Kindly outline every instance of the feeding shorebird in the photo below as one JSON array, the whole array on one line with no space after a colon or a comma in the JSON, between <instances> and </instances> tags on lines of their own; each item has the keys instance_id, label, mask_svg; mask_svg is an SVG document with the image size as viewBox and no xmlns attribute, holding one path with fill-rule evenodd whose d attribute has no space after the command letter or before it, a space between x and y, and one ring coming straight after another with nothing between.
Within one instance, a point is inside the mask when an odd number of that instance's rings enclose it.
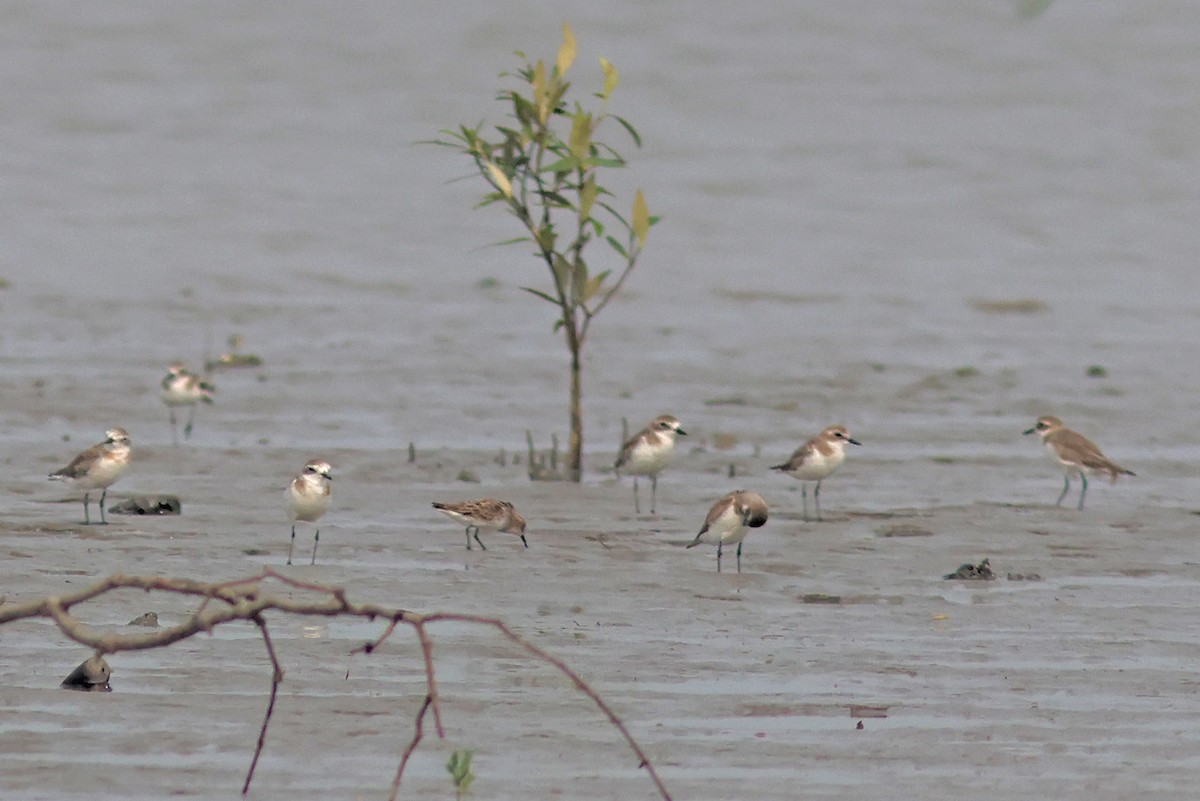
<instances>
[{"instance_id":1,"label":"feeding shorebird","mask_svg":"<svg viewBox=\"0 0 1200 801\"><path fill-rule=\"evenodd\" d=\"M768 508L764 499L756 493L744 490L735 490L722 497L711 508L702 527L694 540L685 547L691 548L703 542L717 542L717 572L721 572L722 545L737 543L737 573L741 572L740 562L743 542L750 529L763 526L768 518Z\"/></svg>"},{"instance_id":2,"label":"feeding shorebird","mask_svg":"<svg viewBox=\"0 0 1200 801\"><path fill-rule=\"evenodd\" d=\"M814 499L818 521L822 520L819 499L821 482L832 474L845 460L845 444L862 445L859 441L852 438L844 426L835 425L828 427L799 447L785 463L770 468L783 472L802 482L815 481ZM802 483L804 519L808 520L806 483Z\"/></svg>"},{"instance_id":3,"label":"feeding shorebird","mask_svg":"<svg viewBox=\"0 0 1200 801\"><path fill-rule=\"evenodd\" d=\"M289 517L292 523L287 564L291 566L296 533L294 524L299 521L317 523L328 509L331 499L332 468L328 462L319 459L309 460L302 472L289 483L286 492L289 508ZM314 547L310 564L314 565L319 541L319 526L314 534Z\"/></svg>"},{"instance_id":4,"label":"feeding shorebird","mask_svg":"<svg viewBox=\"0 0 1200 801\"><path fill-rule=\"evenodd\" d=\"M669 463L674 453L677 435L687 435L680 426L680 421L671 415L661 415L623 445L614 466L618 476L623 472L634 477L635 513L640 514L640 503L638 493L638 476L649 476L652 483L651 515L655 513L657 476Z\"/></svg>"},{"instance_id":5,"label":"feeding shorebird","mask_svg":"<svg viewBox=\"0 0 1200 801\"><path fill-rule=\"evenodd\" d=\"M127 469L131 457L130 436L124 428L116 427L106 430L106 439L80 453L65 467L48 475L51 480L64 480L76 487L84 489L85 526L90 524L89 508L90 490L103 489L99 504L102 524L107 524L104 507L107 488L117 481Z\"/></svg>"},{"instance_id":6,"label":"feeding shorebird","mask_svg":"<svg viewBox=\"0 0 1200 801\"><path fill-rule=\"evenodd\" d=\"M482 550L487 550L479 537L480 529L486 529L518 535L526 548L529 548L525 537L526 521L515 509L512 503L489 498L456 503L433 502L432 507L466 526L466 549L472 550L471 540L473 535Z\"/></svg>"},{"instance_id":7,"label":"feeding shorebird","mask_svg":"<svg viewBox=\"0 0 1200 801\"><path fill-rule=\"evenodd\" d=\"M184 439L189 439L192 431L197 402L212 404L215 388L200 377L190 372L183 363L177 362L169 365L167 374L161 381L161 397L164 404L168 407L173 443L178 445L176 408L185 406L190 407L188 418L184 430Z\"/></svg>"},{"instance_id":8,"label":"feeding shorebird","mask_svg":"<svg viewBox=\"0 0 1200 801\"><path fill-rule=\"evenodd\" d=\"M1135 476L1133 472L1121 467L1105 457L1096 444L1082 435L1066 427L1059 418L1052 416L1041 416L1034 427L1024 431L1024 436L1037 433L1041 438L1049 458L1064 469L1064 487L1055 504L1060 506L1069 490L1071 476L1078 475L1081 480L1081 489L1077 509L1082 511L1088 485L1087 474L1100 472L1108 474L1114 484L1120 475Z\"/></svg>"}]
</instances>

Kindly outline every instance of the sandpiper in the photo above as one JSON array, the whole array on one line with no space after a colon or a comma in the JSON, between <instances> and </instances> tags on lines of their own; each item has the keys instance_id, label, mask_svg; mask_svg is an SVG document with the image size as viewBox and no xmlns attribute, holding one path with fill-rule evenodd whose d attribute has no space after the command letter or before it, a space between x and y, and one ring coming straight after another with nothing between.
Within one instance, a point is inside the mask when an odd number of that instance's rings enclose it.
<instances>
[{"instance_id":1,"label":"sandpiper","mask_svg":"<svg viewBox=\"0 0 1200 801\"><path fill-rule=\"evenodd\" d=\"M479 537L480 529L486 529L518 535L526 548L529 548L525 536L526 522L510 502L487 498L456 503L433 502L432 507L466 526L466 549L472 550L471 540L473 535L482 550L487 550Z\"/></svg>"},{"instance_id":2,"label":"sandpiper","mask_svg":"<svg viewBox=\"0 0 1200 801\"><path fill-rule=\"evenodd\" d=\"M815 481L814 499L818 521L822 520L819 499L821 482L832 474L845 460L845 444L862 445L859 441L852 438L844 426L835 425L828 427L799 447L785 463L770 468L783 472L802 482L802 489L804 520L808 521L806 482Z\"/></svg>"},{"instance_id":3,"label":"sandpiper","mask_svg":"<svg viewBox=\"0 0 1200 801\"><path fill-rule=\"evenodd\" d=\"M1063 489L1055 504L1061 505L1069 490L1071 476L1078 475L1081 480L1081 489L1077 509L1082 511L1088 486L1087 473L1106 472L1114 484L1120 475L1135 476L1133 472L1122 467L1107 459L1094 443L1082 435L1066 427L1060 419L1054 416L1041 416L1034 427L1024 431L1024 436L1037 433L1041 438L1050 459L1062 467L1065 473Z\"/></svg>"},{"instance_id":4,"label":"sandpiper","mask_svg":"<svg viewBox=\"0 0 1200 801\"><path fill-rule=\"evenodd\" d=\"M661 415L623 445L614 466L619 477L621 472L634 476L635 513L640 514L640 503L638 493L638 476L649 476L652 483L652 496L650 513L655 515L657 477L670 461L674 453L677 435L686 435L677 418L671 415Z\"/></svg>"},{"instance_id":5,"label":"sandpiper","mask_svg":"<svg viewBox=\"0 0 1200 801\"><path fill-rule=\"evenodd\" d=\"M290 482L286 490L289 510L289 517L292 523L287 564L291 566L296 533L295 523L299 521L317 523L328 509L331 499L332 468L328 462L320 459L313 459L306 464L303 471ZM319 541L319 526L315 533L311 564L314 565Z\"/></svg>"},{"instance_id":6,"label":"sandpiper","mask_svg":"<svg viewBox=\"0 0 1200 801\"><path fill-rule=\"evenodd\" d=\"M737 573L741 572L740 561L743 541L751 528L761 527L768 520L768 508L766 502L759 494L744 490L736 490L720 498L711 508L702 527L694 540L685 547L691 548L703 542L717 542L717 572L721 572L721 560L723 544L737 543Z\"/></svg>"},{"instance_id":7,"label":"sandpiper","mask_svg":"<svg viewBox=\"0 0 1200 801\"><path fill-rule=\"evenodd\" d=\"M99 504L102 525L107 523L104 506L108 487L121 477L128 467L131 457L130 436L124 428L114 427L106 431L106 439L80 453L65 467L48 475L51 480L64 480L85 491L83 502L85 511L85 525L90 525L89 506L90 490L103 489Z\"/></svg>"},{"instance_id":8,"label":"sandpiper","mask_svg":"<svg viewBox=\"0 0 1200 801\"><path fill-rule=\"evenodd\" d=\"M192 431L197 402L213 403L213 393L216 388L200 377L190 372L183 363L177 362L169 365L167 375L161 380L161 397L164 404L168 407L173 443L178 445L177 425L175 408L184 406L191 407L184 430L184 439L189 439Z\"/></svg>"}]
</instances>

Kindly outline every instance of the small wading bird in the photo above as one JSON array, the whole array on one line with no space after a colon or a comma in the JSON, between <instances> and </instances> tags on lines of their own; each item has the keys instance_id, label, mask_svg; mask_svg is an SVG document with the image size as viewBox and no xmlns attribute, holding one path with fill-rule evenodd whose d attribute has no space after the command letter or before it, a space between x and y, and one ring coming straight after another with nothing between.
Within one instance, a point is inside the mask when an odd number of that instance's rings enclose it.
<instances>
[{"instance_id":1,"label":"small wading bird","mask_svg":"<svg viewBox=\"0 0 1200 801\"><path fill-rule=\"evenodd\" d=\"M744 490L736 490L720 498L711 508L702 527L694 540L685 547L691 548L703 542L717 542L717 572L721 572L722 549L724 544L737 544L737 573L742 572L740 563L743 541L750 529L763 526L768 518L768 508L764 499L756 493Z\"/></svg>"},{"instance_id":2,"label":"small wading bird","mask_svg":"<svg viewBox=\"0 0 1200 801\"><path fill-rule=\"evenodd\" d=\"M101 489L102 493L99 503L101 524L107 525L104 506L107 488L120 478L127 468L131 457L130 436L124 428L116 427L107 430L105 440L80 453L65 467L49 475L49 479L67 481L72 485L85 491L83 502L85 511L85 525L90 525L89 506L90 490Z\"/></svg>"},{"instance_id":3,"label":"small wading bird","mask_svg":"<svg viewBox=\"0 0 1200 801\"><path fill-rule=\"evenodd\" d=\"M331 465L323 460L315 459L309 461L302 472L291 481L286 490L289 509L289 516L292 523L287 563L291 566L296 534L295 524L299 521L317 523L326 512L331 502ZM319 540L319 526L314 534L314 547L310 564L314 566Z\"/></svg>"},{"instance_id":4,"label":"small wading bird","mask_svg":"<svg viewBox=\"0 0 1200 801\"><path fill-rule=\"evenodd\" d=\"M1132 471L1125 469L1106 458L1094 443L1082 435L1066 427L1058 417L1044 416L1038 419L1034 427L1024 431L1024 436L1037 433L1041 438L1049 458L1064 469L1064 487L1055 505L1061 505L1069 490L1071 476L1076 475L1081 478L1081 489L1077 509L1082 511L1088 486L1087 473L1107 473L1114 484L1120 475L1136 476Z\"/></svg>"},{"instance_id":5,"label":"small wading bird","mask_svg":"<svg viewBox=\"0 0 1200 801\"><path fill-rule=\"evenodd\" d=\"M649 476L652 484L651 515L656 513L656 496L657 476L669 463L674 453L677 435L686 435L675 416L661 415L623 445L614 466L618 476L622 473L634 476L635 513L640 514L640 503L638 493L638 476Z\"/></svg>"},{"instance_id":6,"label":"small wading bird","mask_svg":"<svg viewBox=\"0 0 1200 801\"><path fill-rule=\"evenodd\" d=\"M804 521L808 521L806 482L815 481L814 498L818 522L822 520L819 498L822 481L833 473L845 460L845 444L860 446L860 442L850 437L846 427L835 425L826 428L795 451L787 462L769 468L785 473L802 482L802 490Z\"/></svg>"},{"instance_id":7,"label":"small wading bird","mask_svg":"<svg viewBox=\"0 0 1200 801\"><path fill-rule=\"evenodd\" d=\"M192 431L197 402L212 404L215 387L189 371L184 364L177 362L169 366L167 374L161 382L161 399L168 408L171 427L173 444L178 444L176 408L185 406L190 407L187 421L184 428L184 440L189 439Z\"/></svg>"},{"instance_id":8,"label":"small wading bird","mask_svg":"<svg viewBox=\"0 0 1200 801\"><path fill-rule=\"evenodd\" d=\"M466 549L472 550L471 541L473 537L483 551L487 549L479 538L481 528L518 535L526 548L529 546L525 537L526 521L515 509L512 503L488 498L456 503L433 502L432 507L466 526Z\"/></svg>"}]
</instances>

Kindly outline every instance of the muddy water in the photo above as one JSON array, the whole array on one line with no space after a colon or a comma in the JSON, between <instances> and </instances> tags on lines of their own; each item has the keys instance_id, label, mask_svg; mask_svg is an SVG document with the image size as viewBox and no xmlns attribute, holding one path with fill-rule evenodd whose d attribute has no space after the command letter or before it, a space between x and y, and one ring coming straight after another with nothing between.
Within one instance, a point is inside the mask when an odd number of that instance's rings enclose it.
<instances>
[{"instance_id":1,"label":"muddy water","mask_svg":"<svg viewBox=\"0 0 1200 801\"><path fill-rule=\"evenodd\" d=\"M1200 303L1194 272L1200 30L1188 4L1160 2L1132 10L1061 3L1026 23L1007 5L762 3L746 8L500 2L467 15L370 3L200 5L84 2L12 5L2 26L5 254L0 266L0 435L6 445L0 528L0 594L12 602L71 589L118 570L226 580L282 563L288 542L280 488L309 456L329 458L338 476L317 567L296 566L295 576L352 587L353 597L409 607L495 613L578 669L622 714L679 798L1179 798L1191 789L1197 761L1194 605L1200 600L1193 403L1200 357ZM587 357L588 478L582 486L531 482L511 455L565 430L562 350L547 312L518 288L544 279L521 249L485 247L515 233L501 213L475 212L463 162L413 142L488 113L496 75L515 49L551 54L564 17L580 37L579 82L602 54L624 71L618 104L647 140L617 188L643 187L664 221L626 295L600 318ZM241 785L270 683L265 653L251 628L227 629L163 652L111 656L113 694L63 693L56 685L86 654L40 622L0 632L0 792L6 799L232 797ZM455 747L475 748L478 797L653 798L652 788L603 718L557 676L486 632L450 626L436 632L448 742L426 741L411 764L407 797L449 797L444 761ZM251 798L383 797L424 691L416 648L404 635L370 658L347 654L376 630L357 624L277 619L271 627L288 675ZM78 500L42 478L113 424L132 431L138 462L113 495L174 493L185 515L82 528ZM1062 416L1139 475L1113 486L1093 481L1086 513L1052 507L1061 479L1022 430L1047 411ZM664 410L678 415L691 435L660 483L660 517L634 517L629 488L607 473L624 416L635 426ZM218 405L201 410L192 442L174 449L155 387L166 362L218 354L235 333L266 367L217 375ZM684 549L710 502L735 484L759 490L772 505L772 520L746 540L743 574L715 574L715 553ZM824 488L825 524L805 524L796 484L767 470L814 430L837 420L866 443ZM431 512L430 500L506 496L530 518L530 549L495 534L486 553L464 551L461 530ZM93 625L115 628L148 610L176 623L191 609L181 600L130 594L82 610ZM987 556L1002 579L985 584L945 583L942 574Z\"/></svg>"}]
</instances>

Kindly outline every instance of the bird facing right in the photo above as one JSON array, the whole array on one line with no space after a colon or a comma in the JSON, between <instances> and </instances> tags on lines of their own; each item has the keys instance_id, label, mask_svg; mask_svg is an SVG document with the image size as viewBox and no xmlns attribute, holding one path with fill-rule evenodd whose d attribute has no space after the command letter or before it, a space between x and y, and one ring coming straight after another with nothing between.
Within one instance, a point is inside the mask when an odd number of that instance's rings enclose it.
<instances>
[{"instance_id":1,"label":"bird facing right","mask_svg":"<svg viewBox=\"0 0 1200 801\"><path fill-rule=\"evenodd\" d=\"M740 563L743 541L750 529L763 526L768 520L768 508L764 499L756 493L744 490L736 490L720 498L710 509L702 527L694 540L685 547L691 548L703 542L717 542L717 572L721 572L721 561L723 545L737 543L737 573L742 572Z\"/></svg>"},{"instance_id":2,"label":"bird facing right","mask_svg":"<svg viewBox=\"0 0 1200 801\"><path fill-rule=\"evenodd\" d=\"M518 535L526 548L529 546L525 537L526 521L515 509L512 503L489 498L455 503L432 502L432 507L466 526L466 549L472 550L471 540L472 534L482 550L488 550L479 537L480 529L486 529Z\"/></svg>"},{"instance_id":3,"label":"bird facing right","mask_svg":"<svg viewBox=\"0 0 1200 801\"><path fill-rule=\"evenodd\" d=\"M640 514L640 503L638 493L638 476L649 476L652 484L652 493L650 513L655 515L657 476L669 463L675 451L676 438L679 434L686 436L678 419L671 415L659 415L648 426L624 443L613 467L619 476L621 472L634 476L635 513Z\"/></svg>"},{"instance_id":4,"label":"bird facing right","mask_svg":"<svg viewBox=\"0 0 1200 801\"><path fill-rule=\"evenodd\" d=\"M1137 475L1107 459L1094 443L1082 435L1066 427L1060 419L1054 416L1043 416L1037 419L1035 426L1023 432L1024 435L1039 434L1049 457L1064 470L1064 487L1055 504L1061 505L1069 490L1071 476L1078 475L1081 480L1081 489L1077 509L1082 511L1088 486L1087 473L1107 473L1114 484L1120 475Z\"/></svg>"},{"instance_id":5,"label":"bird facing right","mask_svg":"<svg viewBox=\"0 0 1200 801\"><path fill-rule=\"evenodd\" d=\"M295 541L295 523L299 521L317 523L328 509L331 500L332 468L327 461L318 459L308 461L303 471L290 482L286 490L289 518L292 523L287 563L291 566ZM314 538L314 546L310 564L315 565L316 554L319 543L319 527L317 527Z\"/></svg>"},{"instance_id":6,"label":"bird facing right","mask_svg":"<svg viewBox=\"0 0 1200 801\"><path fill-rule=\"evenodd\" d=\"M802 489L804 520L808 521L806 482L816 481L814 496L818 521L822 521L819 498L822 481L833 473L845 460L845 444L860 446L860 442L852 438L846 428L840 425L834 425L825 428L816 436L810 439L795 451L787 462L769 468L785 473L802 482Z\"/></svg>"},{"instance_id":7,"label":"bird facing right","mask_svg":"<svg viewBox=\"0 0 1200 801\"><path fill-rule=\"evenodd\" d=\"M190 372L183 363L177 362L169 365L167 375L161 380L161 399L168 408L172 434L173 444L178 444L177 425L175 408L185 406L190 407L189 415L184 428L184 440L189 439L193 428L196 406L198 402L213 404L214 387L200 377Z\"/></svg>"},{"instance_id":8,"label":"bird facing right","mask_svg":"<svg viewBox=\"0 0 1200 801\"><path fill-rule=\"evenodd\" d=\"M80 453L66 466L48 475L51 480L64 480L84 490L85 525L90 525L89 506L90 490L103 489L99 504L102 524L107 524L104 508L107 488L117 481L129 466L131 455L130 436L124 428L114 427L106 431L106 439Z\"/></svg>"}]
</instances>

